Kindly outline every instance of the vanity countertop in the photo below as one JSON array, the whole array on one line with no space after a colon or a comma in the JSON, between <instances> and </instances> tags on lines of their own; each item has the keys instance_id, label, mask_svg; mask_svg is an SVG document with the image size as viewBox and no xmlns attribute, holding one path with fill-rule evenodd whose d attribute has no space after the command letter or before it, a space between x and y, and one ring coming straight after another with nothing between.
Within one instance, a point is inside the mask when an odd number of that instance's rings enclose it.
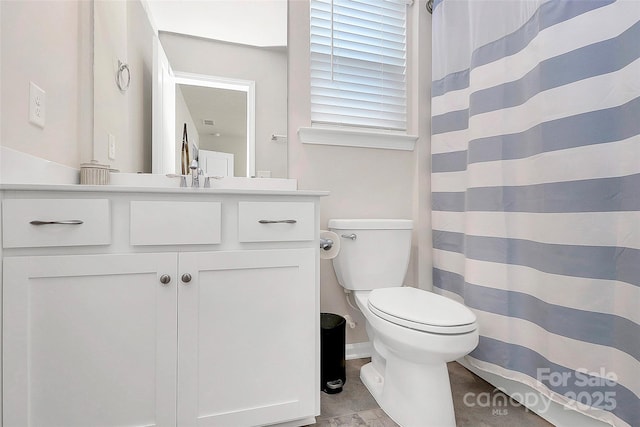
<instances>
[{"instance_id":1,"label":"vanity countertop","mask_svg":"<svg viewBox=\"0 0 640 427\"><path fill-rule=\"evenodd\" d=\"M164 187L145 187L118 185L90 185L68 184L0 184L0 190L7 191L45 191L68 192L120 193L157 193L190 195L197 194L241 195L290 196L316 196L318 197L330 195L328 191L308 190L288 190L266 189L232 189Z\"/></svg>"}]
</instances>

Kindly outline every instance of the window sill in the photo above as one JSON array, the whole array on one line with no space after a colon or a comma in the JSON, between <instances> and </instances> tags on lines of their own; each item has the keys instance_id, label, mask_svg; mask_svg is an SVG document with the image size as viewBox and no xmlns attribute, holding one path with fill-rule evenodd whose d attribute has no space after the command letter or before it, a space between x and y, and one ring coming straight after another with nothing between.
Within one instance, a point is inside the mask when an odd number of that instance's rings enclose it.
<instances>
[{"instance_id":1,"label":"window sill","mask_svg":"<svg viewBox=\"0 0 640 427\"><path fill-rule=\"evenodd\" d=\"M343 146L367 148L388 149L394 150L413 151L418 136L393 133L380 132L365 130L358 130L338 128L310 127L302 127L297 130L301 143L313 144Z\"/></svg>"}]
</instances>

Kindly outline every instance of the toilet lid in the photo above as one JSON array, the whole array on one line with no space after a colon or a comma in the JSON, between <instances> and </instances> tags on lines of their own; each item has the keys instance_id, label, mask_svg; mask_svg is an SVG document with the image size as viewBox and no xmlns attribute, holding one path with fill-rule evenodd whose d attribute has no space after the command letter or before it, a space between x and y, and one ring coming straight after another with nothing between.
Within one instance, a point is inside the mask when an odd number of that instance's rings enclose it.
<instances>
[{"instance_id":1,"label":"toilet lid","mask_svg":"<svg viewBox=\"0 0 640 427\"><path fill-rule=\"evenodd\" d=\"M475 314L464 305L443 296L411 287L388 288L376 289L371 292L368 299L368 305L371 311L376 315L395 324L422 331L441 334L457 334L471 332L477 328Z\"/></svg>"}]
</instances>

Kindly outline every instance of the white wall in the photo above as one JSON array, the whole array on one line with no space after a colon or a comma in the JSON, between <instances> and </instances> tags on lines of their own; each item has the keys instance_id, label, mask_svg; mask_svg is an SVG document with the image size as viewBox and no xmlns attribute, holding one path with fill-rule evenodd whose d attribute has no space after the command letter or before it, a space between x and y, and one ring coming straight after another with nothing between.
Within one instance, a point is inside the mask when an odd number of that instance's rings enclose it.
<instances>
[{"instance_id":1,"label":"white wall","mask_svg":"<svg viewBox=\"0 0 640 427\"><path fill-rule=\"evenodd\" d=\"M417 97L416 102L417 108L413 112L413 118L417 126L416 131L419 136L415 153L414 200L413 209L414 227L413 250L413 265L415 277L414 282L418 287L427 290L432 290L432 244L431 211L431 104L430 98L432 75L431 69L432 61L431 57L432 53L431 46L432 17L426 8L427 0L418 0L414 5L418 13L412 16L412 31L409 38L417 48L412 54L413 63L417 64L417 71L413 76L410 86L410 91Z\"/></svg>"},{"instance_id":2,"label":"white wall","mask_svg":"<svg viewBox=\"0 0 640 427\"><path fill-rule=\"evenodd\" d=\"M90 2L60 1L10 1L4 0L0 2L1 77L1 126L0 144L6 147L66 165L78 168L80 163L91 159L91 135L93 111L92 98L92 30L91 19L92 7ZM46 92L46 123L44 129L29 123L29 84L31 80Z\"/></svg>"},{"instance_id":3,"label":"white wall","mask_svg":"<svg viewBox=\"0 0 640 427\"><path fill-rule=\"evenodd\" d=\"M170 33L160 33L160 40L174 71L179 71L245 80L252 80L256 82L256 170L270 170L274 178L287 178L287 149L286 144L271 141L271 134L286 134L287 122L287 52L283 49L268 49L234 44Z\"/></svg>"},{"instance_id":4,"label":"white wall","mask_svg":"<svg viewBox=\"0 0 640 427\"><path fill-rule=\"evenodd\" d=\"M430 67L430 62L423 58L430 56L430 43L429 28L424 21L429 18L420 13L411 19L411 26L422 25L427 28L413 28L410 37L413 43L419 42L417 49L409 58L409 64L414 73L409 85L412 106L410 132L421 135L414 151L402 151L302 144L297 135L298 128L310 126L309 65L309 4L307 0L289 1L289 123L288 130L290 177L298 180L299 189L329 190L332 194L321 201L321 228L326 228L327 220L333 218L407 218L416 220L411 267L404 282L427 288L430 286L430 269L427 262L430 252L430 236L423 235L429 218L428 172L429 111L428 75L423 77L417 67ZM321 311L352 315L358 324L355 330L347 330L347 342L352 343L368 341L362 315L348 307L341 287L337 282L331 262L322 260L321 265ZM424 1L414 3L412 7L424 10Z\"/></svg>"},{"instance_id":5,"label":"white wall","mask_svg":"<svg viewBox=\"0 0 640 427\"><path fill-rule=\"evenodd\" d=\"M146 16L140 2L84 1L25 1L1 0L0 4L1 14L1 108L2 112L0 144L12 149L76 168L83 162L96 159L128 172L151 170L151 71L153 30L146 23ZM28 122L28 101L30 80L46 91L46 122L44 130ZM115 86L115 72L118 57L128 62L132 72L131 88L122 95ZM107 136L109 130L117 136L118 149L116 162L107 159ZM96 90L94 94L94 13L102 17L106 8L111 21L98 21L96 28ZM96 123L94 136L94 98L96 111ZM104 32L115 25L117 31Z\"/></svg>"}]
</instances>

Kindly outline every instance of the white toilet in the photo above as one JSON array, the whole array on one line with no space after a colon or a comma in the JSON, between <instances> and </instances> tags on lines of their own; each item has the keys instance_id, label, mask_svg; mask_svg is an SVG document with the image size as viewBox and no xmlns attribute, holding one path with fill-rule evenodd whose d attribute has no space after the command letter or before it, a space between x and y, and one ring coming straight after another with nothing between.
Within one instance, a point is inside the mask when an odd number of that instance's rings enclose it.
<instances>
[{"instance_id":1,"label":"white toilet","mask_svg":"<svg viewBox=\"0 0 640 427\"><path fill-rule=\"evenodd\" d=\"M333 264L340 285L353 292L356 303L365 316L367 332L373 345L372 362L362 367L360 377L383 410L401 427L456 427L449 379L446 364L471 352L478 344L478 333L475 315L464 305L434 293L410 287L401 287L408 266L411 246L412 220L333 219L328 221L328 228L341 236L341 249Z\"/></svg>"}]
</instances>

